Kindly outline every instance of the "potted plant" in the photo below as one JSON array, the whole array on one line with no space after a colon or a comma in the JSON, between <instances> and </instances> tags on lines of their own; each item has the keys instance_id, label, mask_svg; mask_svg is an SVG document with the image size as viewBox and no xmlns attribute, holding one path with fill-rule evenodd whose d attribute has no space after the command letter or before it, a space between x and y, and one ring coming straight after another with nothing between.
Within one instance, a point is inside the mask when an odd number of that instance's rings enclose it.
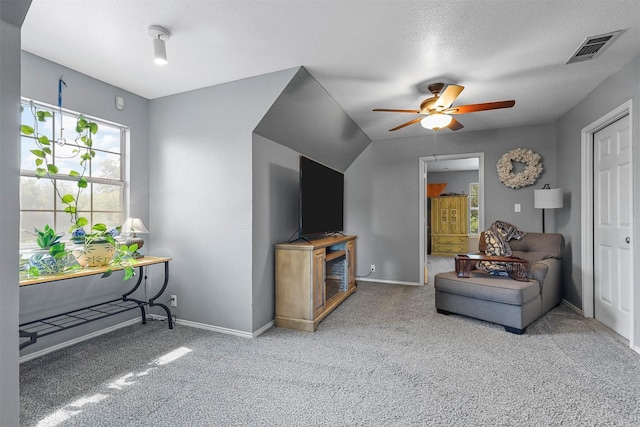
<instances>
[{"instance_id":1,"label":"potted plant","mask_svg":"<svg viewBox=\"0 0 640 427\"><path fill-rule=\"evenodd\" d=\"M114 238L120 234L120 227L114 227L108 230L105 224L99 223L93 226L90 233L87 234L82 227L73 228L71 240L80 246L72 251L81 267L94 267L108 264L113 258L120 244Z\"/></svg>"},{"instance_id":2,"label":"potted plant","mask_svg":"<svg viewBox=\"0 0 640 427\"><path fill-rule=\"evenodd\" d=\"M37 277L42 274L59 274L65 271L68 265L70 252L66 247L65 243L60 241L63 235L58 233L47 224L43 230L35 229L37 240L37 244L40 250L36 251L29 257L28 266L28 274Z\"/></svg>"},{"instance_id":3,"label":"potted plant","mask_svg":"<svg viewBox=\"0 0 640 427\"><path fill-rule=\"evenodd\" d=\"M75 141L79 148L75 149L72 154L79 159L79 170L72 169L67 174L77 182L75 194L62 194L58 187L54 184L56 195L64 206L64 211L70 215L71 225L70 229L72 241L80 246L72 251L81 267L104 265L111 264L125 268L125 280L133 276L133 256L128 256L137 250L137 245L128 246L117 242L114 237L119 234L120 226L110 229L104 224L94 224L88 234L83 228L89 225L87 218L79 216L78 203L81 193L89 185L85 176L89 162L95 157L95 152L92 148L93 137L99 130L98 124L81 115L76 118L76 136ZM32 104L31 111L34 118L33 126L22 124L21 129L22 136L33 139L36 148L29 151L35 156L35 170L37 178L49 178L53 184L60 170L53 162L52 141L45 135L39 133L38 129L39 123L44 123L53 116L50 111L41 110Z\"/></svg>"}]
</instances>

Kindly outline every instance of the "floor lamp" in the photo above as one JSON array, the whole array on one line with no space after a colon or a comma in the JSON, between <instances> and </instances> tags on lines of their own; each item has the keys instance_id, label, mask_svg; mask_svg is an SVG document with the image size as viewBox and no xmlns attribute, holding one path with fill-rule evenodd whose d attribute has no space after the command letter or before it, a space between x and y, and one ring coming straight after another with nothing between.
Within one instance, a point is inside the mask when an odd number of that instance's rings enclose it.
<instances>
[{"instance_id":1,"label":"floor lamp","mask_svg":"<svg viewBox=\"0 0 640 427\"><path fill-rule=\"evenodd\" d=\"M542 209L542 232L545 233L545 209L554 209L563 207L563 192L561 188L550 189L549 184L545 184L543 188L544 189L534 190L534 208Z\"/></svg>"}]
</instances>

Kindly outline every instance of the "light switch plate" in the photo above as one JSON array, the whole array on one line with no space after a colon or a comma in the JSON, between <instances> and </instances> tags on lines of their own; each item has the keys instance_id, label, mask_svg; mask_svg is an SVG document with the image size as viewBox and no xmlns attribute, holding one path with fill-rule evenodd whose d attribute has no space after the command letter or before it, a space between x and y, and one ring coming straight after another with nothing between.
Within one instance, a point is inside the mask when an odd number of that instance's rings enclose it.
<instances>
[{"instance_id":1,"label":"light switch plate","mask_svg":"<svg viewBox=\"0 0 640 427\"><path fill-rule=\"evenodd\" d=\"M521 204L515 204L514 209L515 212L521 212Z\"/></svg>"}]
</instances>

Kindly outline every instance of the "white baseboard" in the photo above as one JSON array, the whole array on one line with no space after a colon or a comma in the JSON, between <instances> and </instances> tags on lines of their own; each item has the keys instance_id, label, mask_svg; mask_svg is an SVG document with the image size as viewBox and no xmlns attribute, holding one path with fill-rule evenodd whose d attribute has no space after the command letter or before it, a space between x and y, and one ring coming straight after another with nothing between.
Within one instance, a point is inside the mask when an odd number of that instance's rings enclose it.
<instances>
[{"instance_id":1,"label":"white baseboard","mask_svg":"<svg viewBox=\"0 0 640 427\"><path fill-rule=\"evenodd\" d=\"M578 314L584 317L584 315L583 310L577 307L565 299L563 299L562 302L564 304L569 308Z\"/></svg>"},{"instance_id":2,"label":"white baseboard","mask_svg":"<svg viewBox=\"0 0 640 427\"><path fill-rule=\"evenodd\" d=\"M96 337L134 324L141 323L141 318L137 317L124 322L123 322L113 326L96 331L50 347L28 354L19 358L19 364L39 357L52 352Z\"/></svg>"},{"instance_id":3,"label":"white baseboard","mask_svg":"<svg viewBox=\"0 0 640 427\"><path fill-rule=\"evenodd\" d=\"M395 281L393 280L379 280L367 278L359 278L358 277L357 282L372 282L390 284L406 285L415 286L424 286L417 282Z\"/></svg>"},{"instance_id":4,"label":"white baseboard","mask_svg":"<svg viewBox=\"0 0 640 427\"><path fill-rule=\"evenodd\" d=\"M28 354L19 358L19 363L21 363L37 358L52 352L99 336L116 330L128 326L141 323L141 318L134 318L110 327L99 330L47 348ZM252 333L225 328L183 320L176 319L176 324L192 327L248 338L254 338L258 336L275 325L275 319L256 331ZM166 321L166 316L162 316L153 314L148 314L148 318L159 320Z\"/></svg>"},{"instance_id":5,"label":"white baseboard","mask_svg":"<svg viewBox=\"0 0 640 427\"><path fill-rule=\"evenodd\" d=\"M258 336L275 325L275 320L273 320L256 331L252 333L226 328L190 321L180 319L176 319L175 322L177 324L221 333L226 334L247 338L254 338ZM150 317L159 320L166 320L166 316L152 314Z\"/></svg>"},{"instance_id":6,"label":"white baseboard","mask_svg":"<svg viewBox=\"0 0 640 427\"><path fill-rule=\"evenodd\" d=\"M580 315L584 317L584 311L580 309L566 300L564 298L562 301L563 305L564 304L573 311ZM640 354L640 347L636 346L630 345L630 348L636 352L636 353ZM611 334L616 334L613 330Z\"/></svg>"}]
</instances>

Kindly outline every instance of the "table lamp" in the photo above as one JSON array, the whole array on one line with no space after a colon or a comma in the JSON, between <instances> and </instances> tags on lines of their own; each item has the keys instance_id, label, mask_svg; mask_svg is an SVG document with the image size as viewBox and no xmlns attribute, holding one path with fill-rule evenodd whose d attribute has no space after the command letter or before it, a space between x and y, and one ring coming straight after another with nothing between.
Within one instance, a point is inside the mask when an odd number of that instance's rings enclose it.
<instances>
[{"instance_id":1,"label":"table lamp","mask_svg":"<svg viewBox=\"0 0 640 427\"><path fill-rule=\"evenodd\" d=\"M149 230L145 226L140 218L129 217L122 226L121 233L129 233L125 243L128 247L133 244L138 244L138 249L133 255L134 259L145 257L137 251L142 248L144 244L144 240L140 237L137 236L137 233L149 233Z\"/></svg>"},{"instance_id":2,"label":"table lamp","mask_svg":"<svg viewBox=\"0 0 640 427\"><path fill-rule=\"evenodd\" d=\"M563 191L561 188L551 189L549 184L545 184L543 188L544 189L534 190L534 208L542 209L542 232L545 233L545 209L554 209L563 207Z\"/></svg>"}]
</instances>

